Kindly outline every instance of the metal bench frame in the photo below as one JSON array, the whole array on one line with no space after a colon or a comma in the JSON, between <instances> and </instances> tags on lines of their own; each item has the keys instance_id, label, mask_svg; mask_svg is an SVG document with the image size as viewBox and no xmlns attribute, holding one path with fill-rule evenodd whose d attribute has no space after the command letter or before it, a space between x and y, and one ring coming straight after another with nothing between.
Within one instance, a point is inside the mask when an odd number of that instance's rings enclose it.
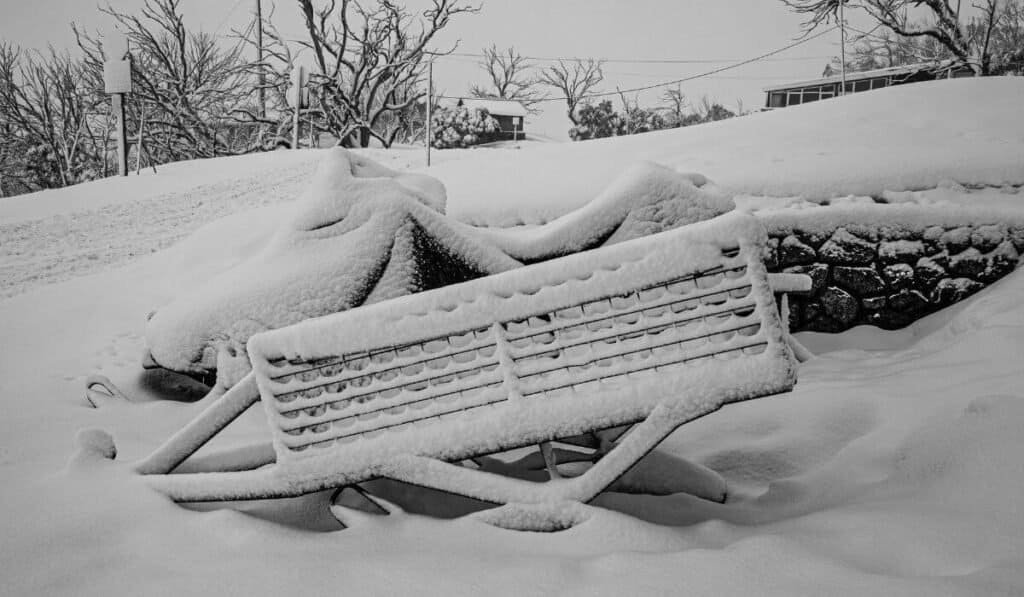
<instances>
[{"instance_id":1,"label":"metal bench frame","mask_svg":"<svg viewBox=\"0 0 1024 597\"><path fill-rule=\"evenodd\" d=\"M253 336L248 347L254 371L135 467L154 488L180 502L262 499L295 496L384 477L500 504L536 504L593 499L678 427L733 402L785 392L796 382L796 364L762 259L767 236L753 217L729 213L714 220L444 288L363 307ZM581 477L538 483L503 477L457 464L466 459L623 425L635 425ZM274 462L255 469L173 474L176 468L261 397L273 434ZM773 279L776 290L806 290L806 276Z\"/></svg>"}]
</instances>

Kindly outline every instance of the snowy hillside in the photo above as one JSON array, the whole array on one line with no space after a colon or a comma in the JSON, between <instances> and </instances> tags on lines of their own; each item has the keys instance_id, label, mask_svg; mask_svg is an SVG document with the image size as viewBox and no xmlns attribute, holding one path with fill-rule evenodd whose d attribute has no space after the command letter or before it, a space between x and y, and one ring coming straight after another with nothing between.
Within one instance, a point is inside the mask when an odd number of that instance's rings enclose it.
<instances>
[{"instance_id":1,"label":"snowy hillside","mask_svg":"<svg viewBox=\"0 0 1024 597\"><path fill-rule=\"evenodd\" d=\"M140 370L147 312L191 292L262 250L282 221L289 221L317 156L296 152L176 165L156 175L113 180L0 203L2 297L0 311L0 593L15 595L263 594L580 595L1008 595L1024 593L1024 524L1017 498L1024 490L1024 379L1019 362L1024 340L1024 272L1019 269L976 296L894 333L861 328L839 335L802 334L800 340L820 356L801 365L793 393L731 406L677 430L622 487L680 488L679 459L717 471L728 483L729 498L722 505L680 493L659 496L610 491L580 510L581 523L557 534L511 532L469 519L445 520L481 507L447 495L388 482L374 482L373 490L409 510L341 530L326 508L330 492L281 501L183 507L173 504L132 475L128 467L192 417L203 388L185 378ZM446 154L451 161L427 170L446 184L448 213L462 219L500 223L547 220L597 197L630 165L643 158L707 176L719 191L751 194L738 203L787 204L795 194L817 200L846 195L867 195L927 203L980 199L1016 211L1024 182L1024 80L997 79L912 85L686 129L590 143ZM82 428L103 428L115 435L119 452L114 462L76 455L75 434ZM111 378L135 401L90 409L83 397L85 379L97 373ZM252 410L216 442L218 449L235 447L268 438L262 411ZM420 158L380 151L373 158L399 170ZM486 237L513 246L511 238L492 230Z\"/></svg>"},{"instance_id":2,"label":"snowy hillside","mask_svg":"<svg viewBox=\"0 0 1024 597\"><path fill-rule=\"evenodd\" d=\"M879 196L885 191L933 189L942 181L954 180L964 185L1024 184L1024 117L1024 81L1019 78L957 79L902 86L738 118L705 125L582 143L544 146L514 155L483 154L470 169L459 163L442 164L430 170L448 189L449 215L478 224L509 224L545 221L565 213L597 196L625 167L638 160L651 160L684 172L697 172L736 194L778 197L800 196L816 201L849 195Z\"/></svg>"}]
</instances>

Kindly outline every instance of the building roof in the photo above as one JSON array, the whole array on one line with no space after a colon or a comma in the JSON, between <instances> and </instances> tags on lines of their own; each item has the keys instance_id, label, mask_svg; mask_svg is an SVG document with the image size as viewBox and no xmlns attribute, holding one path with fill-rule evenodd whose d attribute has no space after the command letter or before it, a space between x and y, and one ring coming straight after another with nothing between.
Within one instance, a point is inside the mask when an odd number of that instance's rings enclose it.
<instances>
[{"instance_id":1,"label":"building roof","mask_svg":"<svg viewBox=\"0 0 1024 597\"><path fill-rule=\"evenodd\" d=\"M846 73L846 82L889 76L911 75L923 71L940 70L954 66L952 61L947 60L936 62L926 62L866 71ZM842 82L842 75L836 75L817 79L770 86L763 88L764 92L778 91Z\"/></svg>"},{"instance_id":2,"label":"building roof","mask_svg":"<svg viewBox=\"0 0 1024 597\"><path fill-rule=\"evenodd\" d=\"M518 101L494 98L472 98L470 99L463 99L459 101L468 109L483 109L492 115L497 116L505 116L524 117L528 115L526 108Z\"/></svg>"}]
</instances>

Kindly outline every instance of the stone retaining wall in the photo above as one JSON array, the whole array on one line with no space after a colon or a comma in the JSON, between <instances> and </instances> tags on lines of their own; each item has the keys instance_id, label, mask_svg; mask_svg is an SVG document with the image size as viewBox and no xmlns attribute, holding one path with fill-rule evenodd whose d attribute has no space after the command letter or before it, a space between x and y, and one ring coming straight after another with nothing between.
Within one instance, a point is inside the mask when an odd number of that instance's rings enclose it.
<instances>
[{"instance_id":1,"label":"stone retaining wall","mask_svg":"<svg viewBox=\"0 0 1024 597\"><path fill-rule=\"evenodd\" d=\"M1008 274L1017 266L1024 251L1024 219L1019 212L1007 214L958 208L878 205L844 209L823 207L795 214L774 214L763 216L770 236L766 264L770 272L808 273L814 282L810 296L791 296L791 330L837 332L865 323L888 329L899 328L970 295Z\"/></svg>"}]
</instances>

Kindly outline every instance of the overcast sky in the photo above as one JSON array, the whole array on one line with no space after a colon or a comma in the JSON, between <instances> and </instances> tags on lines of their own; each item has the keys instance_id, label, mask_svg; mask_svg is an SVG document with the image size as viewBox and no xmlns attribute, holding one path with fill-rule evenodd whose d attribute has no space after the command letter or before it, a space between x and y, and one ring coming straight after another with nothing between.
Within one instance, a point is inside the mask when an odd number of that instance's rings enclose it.
<instances>
[{"instance_id":1,"label":"overcast sky","mask_svg":"<svg viewBox=\"0 0 1024 597\"><path fill-rule=\"evenodd\" d=\"M459 40L459 52L477 52L493 43L500 48L515 46L522 55L544 57L573 56L628 60L680 60L727 61L690 64L607 62L601 91L633 88L694 75L788 45L800 35L801 17L793 14L779 0L484 0L480 14L457 16L437 44L439 49ZM683 84L683 91L695 101L705 94L734 110L740 100L746 109L761 107L764 101L763 86L818 77L838 48L838 31L757 63ZM108 31L112 25L90 0L0 0L0 37L24 46L42 47L51 43L61 48L74 43L68 23L74 21L91 30ZM244 29L252 17L255 0L183 0L182 8L187 20L204 29L226 34L233 28ZM473 59L452 57L438 61L435 68L436 85L450 95L464 95L471 84L485 82ZM544 113L528 121L528 130L563 139L568 126L562 101L545 104ZM302 27L295 1L279 0L273 20L286 35L301 36ZM110 0L115 9L135 10L143 0ZM658 104L662 89L639 94L640 104ZM869 24L861 15L853 14L851 24L862 28ZM410 0L410 6L422 6L422 0ZM266 13L272 1L263 0Z\"/></svg>"}]
</instances>

